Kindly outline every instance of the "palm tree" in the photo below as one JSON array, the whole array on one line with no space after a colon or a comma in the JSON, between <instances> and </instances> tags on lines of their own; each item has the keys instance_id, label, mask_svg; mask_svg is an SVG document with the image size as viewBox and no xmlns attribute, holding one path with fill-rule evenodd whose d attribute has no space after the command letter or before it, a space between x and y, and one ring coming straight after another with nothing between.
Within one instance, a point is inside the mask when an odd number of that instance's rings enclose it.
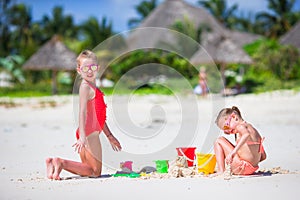
<instances>
[{"instance_id":1,"label":"palm tree","mask_svg":"<svg viewBox=\"0 0 300 200\"><path fill-rule=\"evenodd\" d=\"M300 12L293 12L292 10L294 6L295 2L295 0L268 0L268 8L273 12L261 12L256 15L256 17L257 21L261 23L261 24L264 28L266 32L266 36L273 38L277 38L287 32L300 18Z\"/></svg>"},{"instance_id":2,"label":"palm tree","mask_svg":"<svg viewBox=\"0 0 300 200\"><path fill-rule=\"evenodd\" d=\"M129 19L128 24L129 28L133 28L138 26L158 5L157 0L151 0L147 1L145 0L136 6L135 7L135 8L137 12L140 16L139 18L133 18Z\"/></svg>"},{"instance_id":3,"label":"palm tree","mask_svg":"<svg viewBox=\"0 0 300 200\"><path fill-rule=\"evenodd\" d=\"M1 57L8 56L11 52L11 47L12 45L10 44L11 38L11 31L10 27L11 25L11 21L9 17L10 10L13 5L11 0L2 0L4 1L0 1L0 55Z\"/></svg>"},{"instance_id":4,"label":"palm tree","mask_svg":"<svg viewBox=\"0 0 300 200\"><path fill-rule=\"evenodd\" d=\"M57 6L53 8L52 13L52 18L46 15L44 15L40 23L41 26L43 30L44 37L44 41L48 40L54 35L60 35L69 38L76 38L77 36L77 28L74 24L72 15L66 15L68 16L63 15L63 8L59 6Z\"/></svg>"},{"instance_id":5,"label":"palm tree","mask_svg":"<svg viewBox=\"0 0 300 200\"><path fill-rule=\"evenodd\" d=\"M239 5L235 4L232 6L228 8L226 0L209 0L211 1L203 0L199 0L198 3L200 5L209 10L210 13L221 23L228 28L233 28L236 21L236 17L234 16L234 12L237 10L238 6Z\"/></svg>"},{"instance_id":6,"label":"palm tree","mask_svg":"<svg viewBox=\"0 0 300 200\"><path fill-rule=\"evenodd\" d=\"M246 15L245 16L242 12L239 16L236 17L236 21L234 27L234 29L245 32L248 32L257 34L264 35L265 31L264 27L263 26L262 22L255 19L255 15L252 13L250 12Z\"/></svg>"},{"instance_id":7,"label":"palm tree","mask_svg":"<svg viewBox=\"0 0 300 200\"><path fill-rule=\"evenodd\" d=\"M211 30L211 28L206 24L202 24L197 28L194 24L188 17L184 17L183 21L179 20L175 21L175 23L171 25L171 27L172 29L184 34L196 41L196 42L201 43L201 34L204 32L210 32Z\"/></svg>"},{"instance_id":8,"label":"palm tree","mask_svg":"<svg viewBox=\"0 0 300 200\"><path fill-rule=\"evenodd\" d=\"M31 10L24 4L16 4L11 7L9 14L9 17L12 30L11 35L11 42L13 50L13 53L20 54L27 58L34 52L35 52L37 48L40 44L40 28L38 24L32 22Z\"/></svg>"},{"instance_id":9,"label":"palm tree","mask_svg":"<svg viewBox=\"0 0 300 200\"><path fill-rule=\"evenodd\" d=\"M89 19L81 24L80 27L79 27L82 32L83 35L86 39L84 46L87 48L93 48L95 47L100 43L108 38L114 34L112 28L112 21L108 22L106 17L103 17L101 23L98 22L97 18L93 17L89 17Z\"/></svg>"}]
</instances>

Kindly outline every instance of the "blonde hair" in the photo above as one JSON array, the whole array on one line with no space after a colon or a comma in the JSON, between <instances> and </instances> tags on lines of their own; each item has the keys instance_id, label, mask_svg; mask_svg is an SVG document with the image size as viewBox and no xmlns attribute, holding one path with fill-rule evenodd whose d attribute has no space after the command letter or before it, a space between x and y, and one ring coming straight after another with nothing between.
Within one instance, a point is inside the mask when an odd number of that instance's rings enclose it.
<instances>
[{"instance_id":1,"label":"blonde hair","mask_svg":"<svg viewBox=\"0 0 300 200\"><path fill-rule=\"evenodd\" d=\"M90 59L94 61L92 62L98 63L98 60L96 54L89 50L85 50L81 52L78 56L76 60L77 64L77 68L79 68L81 64L83 58L84 59Z\"/></svg>"},{"instance_id":2,"label":"blonde hair","mask_svg":"<svg viewBox=\"0 0 300 200\"><path fill-rule=\"evenodd\" d=\"M239 109L235 106L232 106L232 108L225 108L220 111L215 121L216 124L218 124L218 122L219 122L221 118L227 118L227 116L231 115L233 113L237 115L241 120L242 118L241 113Z\"/></svg>"}]
</instances>

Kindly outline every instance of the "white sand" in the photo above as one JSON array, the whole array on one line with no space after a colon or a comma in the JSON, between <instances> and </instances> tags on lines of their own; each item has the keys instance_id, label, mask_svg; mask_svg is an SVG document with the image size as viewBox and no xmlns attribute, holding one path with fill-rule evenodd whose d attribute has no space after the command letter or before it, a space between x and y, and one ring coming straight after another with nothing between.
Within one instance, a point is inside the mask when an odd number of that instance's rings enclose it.
<instances>
[{"instance_id":1,"label":"white sand","mask_svg":"<svg viewBox=\"0 0 300 200\"><path fill-rule=\"evenodd\" d=\"M227 181L220 178L208 178L204 177L192 178L150 179L146 180L125 178L80 178L64 171L61 177L76 177L72 179L60 181L51 181L45 178L45 158L51 156L57 156L74 160L79 160L79 156L74 151L71 146L75 140L74 132L76 128L76 124L74 118L72 97L53 97L29 99L18 99L8 100L1 97L0 102L11 101L21 105L13 108L0 107L1 118L0 123L0 144L1 148L0 159L0 199L79 199L83 198L100 199L212 199L220 198L225 199L251 199L255 198L264 199L299 199L300 191L300 151L299 146L300 136L299 132L300 128L300 93L289 91L283 91L271 93L244 95L226 98L216 105L211 103L211 99L197 99L198 107L202 114L197 131L200 133L191 143L204 150L203 138L211 127L215 113L211 111L213 107L238 105L245 119L253 124L266 138L264 145L268 156L267 160L261 163L260 167L267 170L278 166L294 173L284 174L273 174L262 176L237 178ZM128 105L124 105L124 97L118 97L113 101L107 96L108 107L108 122L115 135L120 139L125 151L130 152L139 150L141 154L150 154L161 146L170 143L169 138L174 136L168 133L178 131L178 124L188 124L190 119L188 117L181 119L182 112L178 112L184 103L193 105L193 98L189 97L184 100L180 99L181 106L171 97L149 96L145 97L137 97ZM158 123L166 124L162 129L171 130L159 136L159 140L152 145L146 138L141 142L143 146L136 145L135 141L128 139L128 135L121 133L122 126L126 127L126 121L124 113L115 111L124 107L130 109L130 117L138 124L149 129L161 128ZM153 105L157 106L153 111L152 116L156 123L149 125L149 113ZM103 174L110 173L114 170L103 167ZM57 106L53 108L49 106L52 101L57 102ZM115 115L119 115L118 124L114 124ZM134 160L134 167L139 168L137 160ZM123 161L116 157L115 164ZM103 148L107 149L105 138ZM115 100L114 109L110 106ZM45 108L40 107L47 102ZM163 109L165 116L161 113Z\"/></svg>"}]
</instances>

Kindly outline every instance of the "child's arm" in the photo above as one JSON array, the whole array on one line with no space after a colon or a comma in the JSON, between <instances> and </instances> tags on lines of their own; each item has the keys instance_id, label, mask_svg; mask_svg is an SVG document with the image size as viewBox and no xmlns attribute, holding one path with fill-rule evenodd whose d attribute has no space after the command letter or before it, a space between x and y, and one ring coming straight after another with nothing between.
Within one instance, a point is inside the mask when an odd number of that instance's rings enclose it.
<instances>
[{"instance_id":1,"label":"child's arm","mask_svg":"<svg viewBox=\"0 0 300 200\"><path fill-rule=\"evenodd\" d=\"M227 155L226 160L227 162L231 163L233 158L241 147L242 146L244 145L250 136L250 134L247 128L243 125L240 125L236 127L237 131L237 132L241 134L241 137L235 147L232 152Z\"/></svg>"},{"instance_id":2,"label":"child's arm","mask_svg":"<svg viewBox=\"0 0 300 200\"><path fill-rule=\"evenodd\" d=\"M114 151L120 151L122 148L118 140L114 137L106 123L106 121L103 128L103 131L106 136L111 144L112 147Z\"/></svg>"},{"instance_id":3,"label":"child's arm","mask_svg":"<svg viewBox=\"0 0 300 200\"><path fill-rule=\"evenodd\" d=\"M75 150L77 150L79 154L81 150L86 144L86 138L85 129L87 104L89 97L90 92L90 88L87 84L83 84L80 86L79 97L79 127L80 139L72 146L75 146Z\"/></svg>"}]
</instances>

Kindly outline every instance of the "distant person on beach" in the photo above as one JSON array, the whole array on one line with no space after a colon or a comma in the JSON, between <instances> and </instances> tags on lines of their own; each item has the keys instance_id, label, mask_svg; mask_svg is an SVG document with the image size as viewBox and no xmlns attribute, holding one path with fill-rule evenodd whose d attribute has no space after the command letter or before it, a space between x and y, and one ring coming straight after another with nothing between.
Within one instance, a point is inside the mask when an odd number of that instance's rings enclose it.
<instances>
[{"instance_id":1,"label":"distant person on beach","mask_svg":"<svg viewBox=\"0 0 300 200\"><path fill-rule=\"evenodd\" d=\"M256 129L249 123L243 119L239 110L237 107L233 106L232 108L225 108L220 111L215 121L218 127L223 130L225 134L234 134L236 139L236 145L234 145L228 140L224 137L220 137L215 141L214 149L217 161L218 169L218 174L223 174L225 170L225 164L231 165L231 173L237 175L250 175L254 173L258 168L258 163L266 159L266 154L263 147L262 143L264 139L260 135Z\"/></svg>"},{"instance_id":2,"label":"distant person on beach","mask_svg":"<svg viewBox=\"0 0 300 200\"><path fill-rule=\"evenodd\" d=\"M198 76L199 80L198 79L198 83L194 90L194 93L198 95L201 95L205 97L206 96L208 91L207 84L207 76L205 67L202 66L200 69Z\"/></svg>"},{"instance_id":3,"label":"distant person on beach","mask_svg":"<svg viewBox=\"0 0 300 200\"><path fill-rule=\"evenodd\" d=\"M47 176L50 179L60 180L60 174L63 169L67 171L81 176L96 177L101 176L102 166L102 149L99 134L103 131L112 146L113 150L117 151L121 151L121 146L118 140L114 137L106 123L106 105L104 101L103 94L95 85L96 83L96 76L100 66L96 63L98 63L96 55L91 50L83 50L77 58L77 72L81 75L82 79L79 90L79 126L76 132L76 142L73 146L78 153L80 154L81 162L72 161L59 158L46 158Z\"/></svg>"}]
</instances>

